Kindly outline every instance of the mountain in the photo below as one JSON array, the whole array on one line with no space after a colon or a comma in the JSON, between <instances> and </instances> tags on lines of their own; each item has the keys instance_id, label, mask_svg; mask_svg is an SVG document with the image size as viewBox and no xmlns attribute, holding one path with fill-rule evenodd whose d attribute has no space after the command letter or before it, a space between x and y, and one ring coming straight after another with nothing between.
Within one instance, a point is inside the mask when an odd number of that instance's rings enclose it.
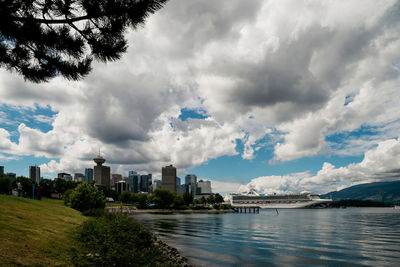
<instances>
[{"instance_id":1,"label":"mountain","mask_svg":"<svg viewBox=\"0 0 400 267\"><path fill-rule=\"evenodd\" d=\"M353 186L337 191L330 192L321 196L321 198L331 198L335 201L346 199L371 200L376 201L393 202L400 203L400 181L393 181L389 182L377 182L357 185Z\"/></svg>"}]
</instances>

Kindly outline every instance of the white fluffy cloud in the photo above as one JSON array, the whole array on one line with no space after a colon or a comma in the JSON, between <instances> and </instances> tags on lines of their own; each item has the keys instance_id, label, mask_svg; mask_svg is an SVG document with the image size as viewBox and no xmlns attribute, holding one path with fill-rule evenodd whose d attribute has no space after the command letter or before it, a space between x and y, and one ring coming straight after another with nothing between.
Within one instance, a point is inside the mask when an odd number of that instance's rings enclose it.
<instances>
[{"instance_id":1,"label":"white fluffy cloud","mask_svg":"<svg viewBox=\"0 0 400 267\"><path fill-rule=\"evenodd\" d=\"M83 167L92 165L91 159L100 148L114 172L123 172L131 168L156 173L163 165L173 163L182 171L223 155L236 155L236 140L240 139L244 145L242 159L253 159L255 151L263 146L274 147L274 161L286 161L322 153L349 154L361 154L386 140L393 140L400 130L399 95L400 47L398 12L400 7L396 1L327 1L321 2L299 1L232 1L228 4L217 1L172 1L149 19L144 27L128 34L130 49L119 62L95 64L93 72L83 81L70 83L58 77L47 84L31 84L15 74L0 69L0 102L23 107L49 106L58 114L51 118L38 116L31 118L38 121L50 123L53 129L45 133L21 123L18 128L19 144L10 141L10 132L0 128L0 147L3 152L15 155L33 155L60 159L41 166L45 172L82 171ZM326 169L329 175L310 176L306 184L301 174L257 180L255 186L265 180L278 181L272 188L282 191L304 187L310 188L319 181L341 182L337 175L328 176L340 170L327 164L321 171ZM347 138L339 143L327 140L327 136L357 131L362 127L371 127L377 130L376 135ZM179 120L181 108L201 109L207 113L208 119Z\"/></svg>"},{"instance_id":2,"label":"white fluffy cloud","mask_svg":"<svg viewBox=\"0 0 400 267\"><path fill-rule=\"evenodd\" d=\"M392 139L380 142L376 147L366 151L363 159L360 163L356 163L341 167L336 167L326 161L316 175L312 175L308 172L302 173L298 173L282 176L270 176L260 177L253 179L246 185L241 186L237 191L244 192L253 189L261 193L282 193L308 191L319 193L325 193L339 189L344 186L349 186L361 183L387 181L398 180L400 177L400 138L396 139Z\"/></svg>"}]
</instances>

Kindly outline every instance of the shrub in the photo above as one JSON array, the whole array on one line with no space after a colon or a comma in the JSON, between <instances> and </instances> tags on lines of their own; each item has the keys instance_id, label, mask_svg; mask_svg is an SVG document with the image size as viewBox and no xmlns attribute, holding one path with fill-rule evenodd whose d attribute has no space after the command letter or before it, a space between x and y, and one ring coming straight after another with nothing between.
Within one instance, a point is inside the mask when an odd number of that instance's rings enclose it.
<instances>
[{"instance_id":1,"label":"shrub","mask_svg":"<svg viewBox=\"0 0 400 267\"><path fill-rule=\"evenodd\" d=\"M0 178L0 193L5 194L9 194L11 188L10 185L10 178L4 175L1 175Z\"/></svg>"},{"instance_id":2,"label":"shrub","mask_svg":"<svg viewBox=\"0 0 400 267\"><path fill-rule=\"evenodd\" d=\"M89 219L79 229L77 236L77 240L80 246L74 253L73 262L75 266L177 266L176 262L171 258L163 254L162 250L155 242L156 240L152 234L142 226L131 218L116 214L106 213L102 217Z\"/></svg>"},{"instance_id":3,"label":"shrub","mask_svg":"<svg viewBox=\"0 0 400 267\"><path fill-rule=\"evenodd\" d=\"M104 216L105 212L105 210L103 209L91 209L87 210L81 213L85 216L98 217Z\"/></svg>"},{"instance_id":4,"label":"shrub","mask_svg":"<svg viewBox=\"0 0 400 267\"><path fill-rule=\"evenodd\" d=\"M132 202L132 196L131 196L132 194L128 191L124 191L124 193L123 191L119 197L119 200L124 203Z\"/></svg>"},{"instance_id":5,"label":"shrub","mask_svg":"<svg viewBox=\"0 0 400 267\"><path fill-rule=\"evenodd\" d=\"M93 186L86 183L81 183L74 189L64 201L68 200L67 201L70 207L80 211L85 211L91 209L104 209L106 201L104 194Z\"/></svg>"}]
</instances>

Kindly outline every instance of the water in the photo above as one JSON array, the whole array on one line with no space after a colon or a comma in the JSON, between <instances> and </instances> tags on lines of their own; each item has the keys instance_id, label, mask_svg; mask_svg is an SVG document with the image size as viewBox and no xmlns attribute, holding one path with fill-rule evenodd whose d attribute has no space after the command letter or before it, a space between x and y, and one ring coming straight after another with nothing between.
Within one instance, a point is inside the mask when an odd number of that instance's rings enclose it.
<instances>
[{"instance_id":1,"label":"water","mask_svg":"<svg viewBox=\"0 0 400 267\"><path fill-rule=\"evenodd\" d=\"M191 264L198 266L308 266L400 266L400 210L385 208L350 208L346 209L295 209L279 210L278 216L274 210L261 210L259 214L238 214L234 213L224 214L138 214L134 217L148 228L156 232L163 241L179 250L183 256L188 257Z\"/></svg>"}]
</instances>

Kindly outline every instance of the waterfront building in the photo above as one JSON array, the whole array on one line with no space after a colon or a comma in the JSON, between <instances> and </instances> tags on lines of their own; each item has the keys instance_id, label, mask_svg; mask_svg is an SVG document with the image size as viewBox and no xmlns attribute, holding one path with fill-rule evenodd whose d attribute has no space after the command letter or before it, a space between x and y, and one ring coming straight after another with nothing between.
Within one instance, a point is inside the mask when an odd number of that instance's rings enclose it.
<instances>
[{"instance_id":1,"label":"waterfront building","mask_svg":"<svg viewBox=\"0 0 400 267\"><path fill-rule=\"evenodd\" d=\"M4 166L0 166L0 175L3 174L4 174Z\"/></svg>"},{"instance_id":2,"label":"waterfront building","mask_svg":"<svg viewBox=\"0 0 400 267\"><path fill-rule=\"evenodd\" d=\"M162 183L161 180L155 179L152 184L152 189L153 193L156 189L158 189L162 187Z\"/></svg>"},{"instance_id":3,"label":"waterfront building","mask_svg":"<svg viewBox=\"0 0 400 267\"><path fill-rule=\"evenodd\" d=\"M110 183L111 187L114 187L116 183L122 180L123 180L122 175L120 174L111 174L111 181Z\"/></svg>"},{"instance_id":4,"label":"waterfront building","mask_svg":"<svg viewBox=\"0 0 400 267\"><path fill-rule=\"evenodd\" d=\"M15 180L16 176L16 173L13 173L9 172L5 174L10 178L14 178Z\"/></svg>"},{"instance_id":5,"label":"waterfront building","mask_svg":"<svg viewBox=\"0 0 400 267\"><path fill-rule=\"evenodd\" d=\"M120 180L115 183L115 185L116 191L120 194L125 191L130 191L130 185L124 180Z\"/></svg>"},{"instance_id":6,"label":"waterfront building","mask_svg":"<svg viewBox=\"0 0 400 267\"><path fill-rule=\"evenodd\" d=\"M85 168L85 178L87 183L90 184L93 180L93 169L91 168Z\"/></svg>"},{"instance_id":7,"label":"waterfront building","mask_svg":"<svg viewBox=\"0 0 400 267\"><path fill-rule=\"evenodd\" d=\"M197 194L196 193L197 187L197 176L194 174L187 174L185 177L185 192L189 193L193 195Z\"/></svg>"},{"instance_id":8,"label":"waterfront building","mask_svg":"<svg viewBox=\"0 0 400 267\"><path fill-rule=\"evenodd\" d=\"M162 188L175 192L176 192L176 168L172 165L168 165L170 166L162 167Z\"/></svg>"},{"instance_id":9,"label":"waterfront building","mask_svg":"<svg viewBox=\"0 0 400 267\"><path fill-rule=\"evenodd\" d=\"M212 193L211 186L211 181L207 180L199 180L199 182L197 184L198 189L196 193L199 194L210 194Z\"/></svg>"},{"instance_id":10,"label":"waterfront building","mask_svg":"<svg viewBox=\"0 0 400 267\"><path fill-rule=\"evenodd\" d=\"M84 182L85 180L85 178L84 174L80 173L75 173L74 176L74 181L79 182Z\"/></svg>"},{"instance_id":11,"label":"waterfront building","mask_svg":"<svg viewBox=\"0 0 400 267\"><path fill-rule=\"evenodd\" d=\"M29 178L31 179L38 184L39 184L40 180L40 167L36 166L29 166Z\"/></svg>"},{"instance_id":12,"label":"waterfront building","mask_svg":"<svg viewBox=\"0 0 400 267\"><path fill-rule=\"evenodd\" d=\"M109 166L105 166L101 165L106 161L101 155L98 155L97 157L92 160L98 165L94 166L94 176L95 184L99 185L103 185L107 187L108 188L110 188L110 168Z\"/></svg>"}]
</instances>

